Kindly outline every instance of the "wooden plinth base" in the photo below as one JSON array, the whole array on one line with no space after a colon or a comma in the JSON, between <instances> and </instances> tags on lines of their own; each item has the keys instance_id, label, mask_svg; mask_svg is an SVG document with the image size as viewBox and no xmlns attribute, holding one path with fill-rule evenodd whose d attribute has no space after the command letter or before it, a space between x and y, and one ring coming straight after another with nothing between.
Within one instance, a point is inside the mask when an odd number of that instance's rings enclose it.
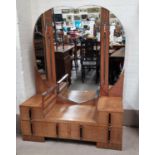
<instances>
[{"instance_id":1,"label":"wooden plinth base","mask_svg":"<svg viewBox=\"0 0 155 155\"><path fill-rule=\"evenodd\" d=\"M40 142L44 142L45 140L45 138L44 137L32 136L27 135L25 136L26 135L22 136L23 140L28 141Z\"/></svg>"},{"instance_id":2,"label":"wooden plinth base","mask_svg":"<svg viewBox=\"0 0 155 155\"><path fill-rule=\"evenodd\" d=\"M121 144L117 144L107 143L97 142L96 145L96 147L100 148L111 149L118 150L122 150L122 145Z\"/></svg>"}]
</instances>

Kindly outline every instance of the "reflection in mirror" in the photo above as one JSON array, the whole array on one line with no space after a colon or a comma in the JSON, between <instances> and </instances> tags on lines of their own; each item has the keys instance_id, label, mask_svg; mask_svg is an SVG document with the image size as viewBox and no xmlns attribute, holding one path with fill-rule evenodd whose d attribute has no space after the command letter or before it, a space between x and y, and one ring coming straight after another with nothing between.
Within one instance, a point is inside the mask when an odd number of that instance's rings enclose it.
<instances>
[{"instance_id":1,"label":"reflection in mirror","mask_svg":"<svg viewBox=\"0 0 155 155\"><path fill-rule=\"evenodd\" d=\"M109 57L109 86L110 86L114 85L117 81L120 75L123 70L124 61L125 53L125 37L124 30L120 22L116 16L114 14L110 13L110 36Z\"/></svg>"},{"instance_id":2,"label":"reflection in mirror","mask_svg":"<svg viewBox=\"0 0 155 155\"><path fill-rule=\"evenodd\" d=\"M68 78L69 82L69 90L93 91L96 92L99 88L99 83L100 79L99 77L100 47L100 30L99 26L100 20L100 15L101 11L100 7L95 7L89 6L91 7L81 7L80 9L64 8L54 8L54 14L55 44L55 53L56 69L56 73L57 81L61 79L66 73L70 76ZM95 93L93 96L97 94Z\"/></svg>"},{"instance_id":3,"label":"reflection in mirror","mask_svg":"<svg viewBox=\"0 0 155 155\"><path fill-rule=\"evenodd\" d=\"M43 28L42 23L43 25L42 16L43 15L41 15L36 23L34 33L34 45L35 51L36 63L38 71L40 74L42 78L43 79L47 79L47 74L46 61L45 48L44 41Z\"/></svg>"},{"instance_id":4,"label":"reflection in mirror","mask_svg":"<svg viewBox=\"0 0 155 155\"><path fill-rule=\"evenodd\" d=\"M59 7L47 11L52 13L47 15L49 16L47 24L53 27L53 32L54 44L52 44L54 47L56 74L56 80L59 86L61 85L64 77L68 81L69 85L65 95L68 97L69 93L71 98L75 98L74 96L77 90L84 91L79 95L84 94L83 99L87 95L84 95L88 90L90 95L92 90L92 95L87 98L90 98L99 95L100 81L100 65L101 39L100 41L101 33L101 8L99 7L89 6L91 7L82 7L78 9ZM123 69L125 50L125 37L123 28L120 22L114 14L110 13L109 20L109 29L110 33L109 40L109 87L113 86L117 82L120 75ZM42 79L47 79L47 70L50 70L47 66L47 61L45 47L45 36L46 38L45 27L43 27L43 20L44 14L42 14L38 20L35 26L34 37L34 42L36 61L37 67ZM51 23L49 23L49 19L51 19ZM53 50L48 50L51 52ZM49 54L52 55L52 53Z\"/></svg>"}]
</instances>

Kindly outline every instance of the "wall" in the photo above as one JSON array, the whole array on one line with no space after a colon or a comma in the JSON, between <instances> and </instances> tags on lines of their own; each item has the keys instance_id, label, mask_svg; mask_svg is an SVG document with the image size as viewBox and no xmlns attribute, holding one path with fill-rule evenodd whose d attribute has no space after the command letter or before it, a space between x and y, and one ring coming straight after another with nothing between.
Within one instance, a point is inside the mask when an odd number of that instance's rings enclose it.
<instances>
[{"instance_id":1,"label":"wall","mask_svg":"<svg viewBox=\"0 0 155 155\"><path fill-rule=\"evenodd\" d=\"M35 93L34 79L33 68L32 35L33 35L32 30L39 15L45 11L53 7L60 6L79 7L85 5L95 5L102 6L108 9L118 17L124 27L125 32L126 36L126 46L125 69L124 91L123 95L124 97L124 109L138 110L139 108L138 87L139 83L138 81L139 77L138 71L139 73L138 63L139 65L138 53L139 49L138 48L138 35L139 37L138 30L138 0L101 0L84 0L86 1L80 0L66 0L68 1L61 0L57 1L51 0L34 0L36 1L31 0L30 4L30 0L24 1L26 0L17 0L17 12L19 23L18 22L19 30L19 34L20 46L22 46L18 50L19 54L17 56L17 60L22 59L20 63L18 61L20 67L18 69L17 73L23 73L21 81L17 82L17 108L23 99L24 100ZM25 90L25 94L22 95L18 92L21 92ZM22 58L18 58L19 55ZM24 80L24 86L22 80Z\"/></svg>"},{"instance_id":2,"label":"wall","mask_svg":"<svg viewBox=\"0 0 155 155\"><path fill-rule=\"evenodd\" d=\"M31 15L32 17L31 10L31 0L17 0L17 21L16 25L17 29L16 28L17 33L16 38L16 63L16 78L17 76L16 83L16 88L17 96L16 100L17 104L17 115L19 112L19 104L20 104L35 93L35 88L34 73L33 62L34 58L34 54L32 45L32 41L33 29L32 20Z\"/></svg>"}]
</instances>

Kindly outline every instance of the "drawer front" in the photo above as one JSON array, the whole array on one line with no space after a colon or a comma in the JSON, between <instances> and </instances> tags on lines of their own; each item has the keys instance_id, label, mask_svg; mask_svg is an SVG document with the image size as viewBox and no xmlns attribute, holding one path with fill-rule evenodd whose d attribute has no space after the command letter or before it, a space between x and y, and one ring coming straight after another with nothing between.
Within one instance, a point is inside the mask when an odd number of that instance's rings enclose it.
<instances>
[{"instance_id":1,"label":"drawer front","mask_svg":"<svg viewBox=\"0 0 155 155\"><path fill-rule=\"evenodd\" d=\"M26 120L35 119L39 119L43 118L42 109L40 108L33 108L21 106L20 109L20 116L21 120Z\"/></svg>"},{"instance_id":2,"label":"drawer front","mask_svg":"<svg viewBox=\"0 0 155 155\"><path fill-rule=\"evenodd\" d=\"M23 120L30 120L30 112L29 107L20 106L20 119Z\"/></svg>"},{"instance_id":3,"label":"drawer front","mask_svg":"<svg viewBox=\"0 0 155 155\"><path fill-rule=\"evenodd\" d=\"M48 137L57 137L56 130L56 123L46 122L34 122L32 123L33 131L33 135L37 136Z\"/></svg>"},{"instance_id":4,"label":"drawer front","mask_svg":"<svg viewBox=\"0 0 155 155\"><path fill-rule=\"evenodd\" d=\"M98 123L100 123L107 126L109 122L108 120L109 114L106 112L98 112L97 117Z\"/></svg>"},{"instance_id":5,"label":"drawer front","mask_svg":"<svg viewBox=\"0 0 155 155\"><path fill-rule=\"evenodd\" d=\"M71 124L70 128L71 128L70 138L72 139L76 139L79 140L80 138L80 126L77 124Z\"/></svg>"},{"instance_id":6,"label":"drawer front","mask_svg":"<svg viewBox=\"0 0 155 155\"><path fill-rule=\"evenodd\" d=\"M20 122L21 124L21 129L22 135L31 135L32 133L31 134L32 130L31 132L31 126L30 121L22 121Z\"/></svg>"},{"instance_id":7,"label":"drawer front","mask_svg":"<svg viewBox=\"0 0 155 155\"><path fill-rule=\"evenodd\" d=\"M122 144L122 128L110 128L110 143L113 144Z\"/></svg>"},{"instance_id":8,"label":"drawer front","mask_svg":"<svg viewBox=\"0 0 155 155\"><path fill-rule=\"evenodd\" d=\"M58 127L59 133L58 131L58 136L61 138L69 138L70 136L70 125L67 123L59 123Z\"/></svg>"},{"instance_id":9,"label":"drawer front","mask_svg":"<svg viewBox=\"0 0 155 155\"><path fill-rule=\"evenodd\" d=\"M122 127L123 121L123 113L111 113L111 126L118 127Z\"/></svg>"},{"instance_id":10,"label":"drawer front","mask_svg":"<svg viewBox=\"0 0 155 155\"><path fill-rule=\"evenodd\" d=\"M91 126L87 125L88 126L83 126L83 132L82 139L88 141L100 142L104 142L106 143L108 139L108 128L106 127L95 126Z\"/></svg>"},{"instance_id":11,"label":"drawer front","mask_svg":"<svg viewBox=\"0 0 155 155\"><path fill-rule=\"evenodd\" d=\"M118 127L122 127L123 117L123 113L119 113L109 112L111 113L105 112L98 112L98 116L97 117L98 123L101 123L102 125L109 126L110 125L111 126Z\"/></svg>"},{"instance_id":12,"label":"drawer front","mask_svg":"<svg viewBox=\"0 0 155 155\"><path fill-rule=\"evenodd\" d=\"M62 138L75 139L79 140L80 138L80 128L78 124L64 123L59 123L58 128L59 132L58 133L58 137Z\"/></svg>"}]
</instances>

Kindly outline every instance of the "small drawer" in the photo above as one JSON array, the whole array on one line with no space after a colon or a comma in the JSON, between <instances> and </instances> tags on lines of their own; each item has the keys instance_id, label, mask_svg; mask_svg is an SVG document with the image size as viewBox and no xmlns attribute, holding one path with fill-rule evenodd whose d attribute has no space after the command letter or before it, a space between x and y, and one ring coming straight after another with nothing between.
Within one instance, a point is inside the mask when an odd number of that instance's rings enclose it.
<instances>
[{"instance_id":1,"label":"small drawer","mask_svg":"<svg viewBox=\"0 0 155 155\"><path fill-rule=\"evenodd\" d=\"M38 119L42 119L43 117L43 113L41 108L40 107L34 108L27 107L21 106L20 107L20 119L23 120L27 120Z\"/></svg>"},{"instance_id":2,"label":"small drawer","mask_svg":"<svg viewBox=\"0 0 155 155\"><path fill-rule=\"evenodd\" d=\"M109 113L107 112L98 111L97 115L97 119L98 123L100 123L106 126L108 126L109 122L108 118L109 120Z\"/></svg>"},{"instance_id":3,"label":"small drawer","mask_svg":"<svg viewBox=\"0 0 155 155\"><path fill-rule=\"evenodd\" d=\"M108 128L106 127L98 126L84 125L83 128L83 136L82 140L91 141L98 142L102 142L106 143L108 139Z\"/></svg>"},{"instance_id":4,"label":"small drawer","mask_svg":"<svg viewBox=\"0 0 155 155\"><path fill-rule=\"evenodd\" d=\"M63 138L69 138L70 136L70 124L68 123L59 123L58 126L58 137Z\"/></svg>"},{"instance_id":5,"label":"small drawer","mask_svg":"<svg viewBox=\"0 0 155 155\"><path fill-rule=\"evenodd\" d=\"M33 130L33 134L34 136L47 137L57 137L56 130L56 123L46 122L33 122L32 125Z\"/></svg>"},{"instance_id":6,"label":"small drawer","mask_svg":"<svg viewBox=\"0 0 155 155\"><path fill-rule=\"evenodd\" d=\"M122 144L122 128L112 127L110 129L110 144Z\"/></svg>"},{"instance_id":7,"label":"small drawer","mask_svg":"<svg viewBox=\"0 0 155 155\"><path fill-rule=\"evenodd\" d=\"M80 125L76 124L71 124L70 126L71 130L70 128L71 132L70 133L70 137L71 139L75 139L79 140L80 138Z\"/></svg>"},{"instance_id":8,"label":"small drawer","mask_svg":"<svg viewBox=\"0 0 155 155\"><path fill-rule=\"evenodd\" d=\"M32 135L32 131L30 130L32 130L30 121L22 121L21 119L21 123L20 121L22 135Z\"/></svg>"},{"instance_id":9,"label":"small drawer","mask_svg":"<svg viewBox=\"0 0 155 155\"><path fill-rule=\"evenodd\" d=\"M123 113L111 113L111 126L116 127L122 127L123 121Z\"/></svg>"},{"instance_id":10,"label":"small drawer","mask_svg":"<svg viewBox=\"0 0 155 155\"><path fill-rule=\"evenodd\" d=\"M58 126L58 137L62 138L75 139L79 140L80 138L80 128L78 124L64 123L59 123Z\"/></svg>"},{"instance_id":11,"label":"small drawer","mask_svg":"<svg viewBox=\"0 0 155 155\"><path fill-rule=\"evenodd\" d=\"M20 107L20 119L23 120L30 120L30 109L29 111L30 108L29 107L21 106Z\"/></svg>"},{"instance_id":12,"label":"small drawer","mask_svg":"<svg viewBox=\"0 0 155 155\"><path fill-rule=\"evenodd\" d=\"M98 112L97 117L98 124L99 123L103 124L101 125L110 126L108 125L112 126L117 127L122 127L123 117L123 113L117 112L118 113L113 112L107 113L109 112L100 112L102 111Z\"/></svg>"}]
</instances>

